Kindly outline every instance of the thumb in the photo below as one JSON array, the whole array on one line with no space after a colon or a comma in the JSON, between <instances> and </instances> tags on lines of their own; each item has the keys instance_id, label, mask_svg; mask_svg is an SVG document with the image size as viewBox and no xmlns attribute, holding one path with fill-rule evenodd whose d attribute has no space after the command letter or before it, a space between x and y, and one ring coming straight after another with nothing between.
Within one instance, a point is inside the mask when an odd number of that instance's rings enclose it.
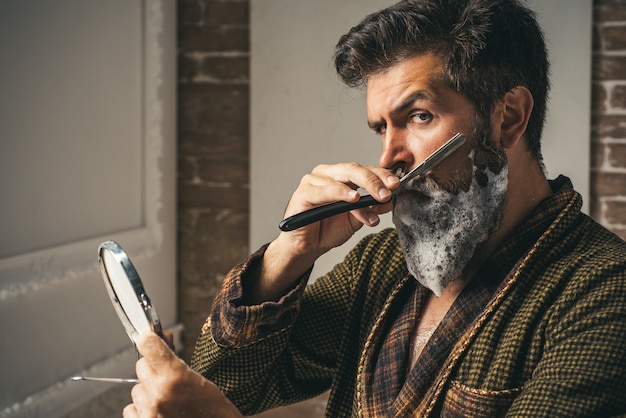
<instances>
[{"instance_id":1,"label":"thumb","mask_svg":"<svg viewBox=\"0 0 626 418\"><path fill-rule=\"evenodd\" d=\"M155 333L150 331L148 331L139 335L135 342L139 352L148 362L154 369L157 369L164 364L169 362L176 357L175 355L162 338Z\"/></svg>"}]
</instances>

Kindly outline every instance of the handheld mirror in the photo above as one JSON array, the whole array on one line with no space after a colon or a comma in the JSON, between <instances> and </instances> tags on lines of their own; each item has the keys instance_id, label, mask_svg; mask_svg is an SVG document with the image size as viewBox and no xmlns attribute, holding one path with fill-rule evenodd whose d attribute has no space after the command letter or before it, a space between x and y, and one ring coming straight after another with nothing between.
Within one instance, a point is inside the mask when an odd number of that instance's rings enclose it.
<instances>
[{"instance_id":1,"label":"handheld mirror","mask_svg":"<svg viewBox=\"0 0 626 418\"><path fill-rule=\"evenodd\" d=\"M99 245L98 254L100 268L106 288L115 310L129 337L135 345L135 340L142 332L150 330L163 337L161 324L156 311L145 290L139 276L132 263L122 248L114 241L107 241ZM77 381L95 381L111 383L137 383L137 379L74 376L70 380Z\"/></svg>"},{"instance_id":2,"label":"handheld mirror","mask_svg":"<svg viewBox=\"0 0 626 418\"><path fill-rule=\"evenodd\" d=\"M107 291L117 314L132 342L144 331L152 331L162 336L162 327L156 311L145 290L139 276L132 263L122 248L114 241L107 241L101 244L98 251L100 268Z\"/></svg>"}]
</instances>

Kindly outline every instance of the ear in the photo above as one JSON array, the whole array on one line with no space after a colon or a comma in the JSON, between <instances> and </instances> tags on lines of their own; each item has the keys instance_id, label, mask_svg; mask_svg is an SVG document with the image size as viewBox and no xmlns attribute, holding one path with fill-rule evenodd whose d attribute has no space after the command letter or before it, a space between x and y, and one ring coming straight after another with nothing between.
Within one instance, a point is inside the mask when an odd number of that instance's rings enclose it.
<instances>
[{"instance_id":1,"label":"ear","mask_svg":"<svg viewBox=\"0 0 626 418\"><path fill-rule=\"evenodd\" d=\"M514 147L520 143L525 132L534 104L533 96L527 88L522 86L517 86L505 94L502 104L502 115L499 128L500 132L501 144L504 148Z\"/></svg>"}]
</instances>

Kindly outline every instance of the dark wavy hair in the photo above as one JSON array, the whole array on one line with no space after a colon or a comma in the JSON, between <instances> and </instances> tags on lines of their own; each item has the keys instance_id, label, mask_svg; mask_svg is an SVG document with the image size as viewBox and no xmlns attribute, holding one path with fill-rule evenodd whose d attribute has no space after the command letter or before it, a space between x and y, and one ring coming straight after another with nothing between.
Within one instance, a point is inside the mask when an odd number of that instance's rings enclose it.
<instances>
[{"instance_id":1,"label":"dark wavy hair","mask_svg":"<svg viewBox=\"0 0 626 418\"><path fill-rule=\"evenodd\" d=\"M365 85L369 76L379 74L403 60L426 52L436 52L442 57L445 67L444 71L450 86L470 100L483 121L489 121L495 103L516 86L523 86L529 89L534 99L534 105L527 128L526 134L531 151L538 161L542 160L540 143L545 117L550 84L548 55L543 33L536 19L535 13L516 0L405 0L372 14L341 37L335 49L334 60L337 73L346 86L356 87Z\"/></svg>"}]
</instances>

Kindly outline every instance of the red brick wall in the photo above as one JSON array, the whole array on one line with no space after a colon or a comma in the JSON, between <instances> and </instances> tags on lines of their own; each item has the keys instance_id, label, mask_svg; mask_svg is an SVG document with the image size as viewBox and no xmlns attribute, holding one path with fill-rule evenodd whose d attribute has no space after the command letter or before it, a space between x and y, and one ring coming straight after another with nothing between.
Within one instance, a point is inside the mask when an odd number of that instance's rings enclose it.
<instances>
[{"instance_id":1,"label":"red brick wall","mask_svg":"<svg viewBox=\"0 0 626 418\"><path fill-rule=\"evenodd\" d=\"M248 236L249 88L249 5L247 0L178 0L178 257L178 319L185 326L183 358L188 360L216 289L229 268L248 254Z\"/></svg>"},{"instance_id":2,"label":"red brick wall","mask_svg":"<svg viewBox=\"0 0 626 418\"><path fill-rule=\"evenodd\" d=\"M592 89L591 175L591 215L597 220L626 239L626 0L594 0L594 13Z\"/></svg>"},{"instance_id":3,"label":"red brick wall","mask_svg":"<svg viewBox=\"0 0 626 418\"><path fill-rule=\"evenodd\" d=\"M250 252L248 248L249 76L249 0L178 0L179 52L178 170L179 174L178 223L179 321L185 325L185 348L182 358L188 358L216 288L230 267ZM591 215L612 230L626 238L626 0L594 0L594 25L593 78L591 150ZM584 114L571 117L590 117Z\"/></svg>"}]
</instances>

